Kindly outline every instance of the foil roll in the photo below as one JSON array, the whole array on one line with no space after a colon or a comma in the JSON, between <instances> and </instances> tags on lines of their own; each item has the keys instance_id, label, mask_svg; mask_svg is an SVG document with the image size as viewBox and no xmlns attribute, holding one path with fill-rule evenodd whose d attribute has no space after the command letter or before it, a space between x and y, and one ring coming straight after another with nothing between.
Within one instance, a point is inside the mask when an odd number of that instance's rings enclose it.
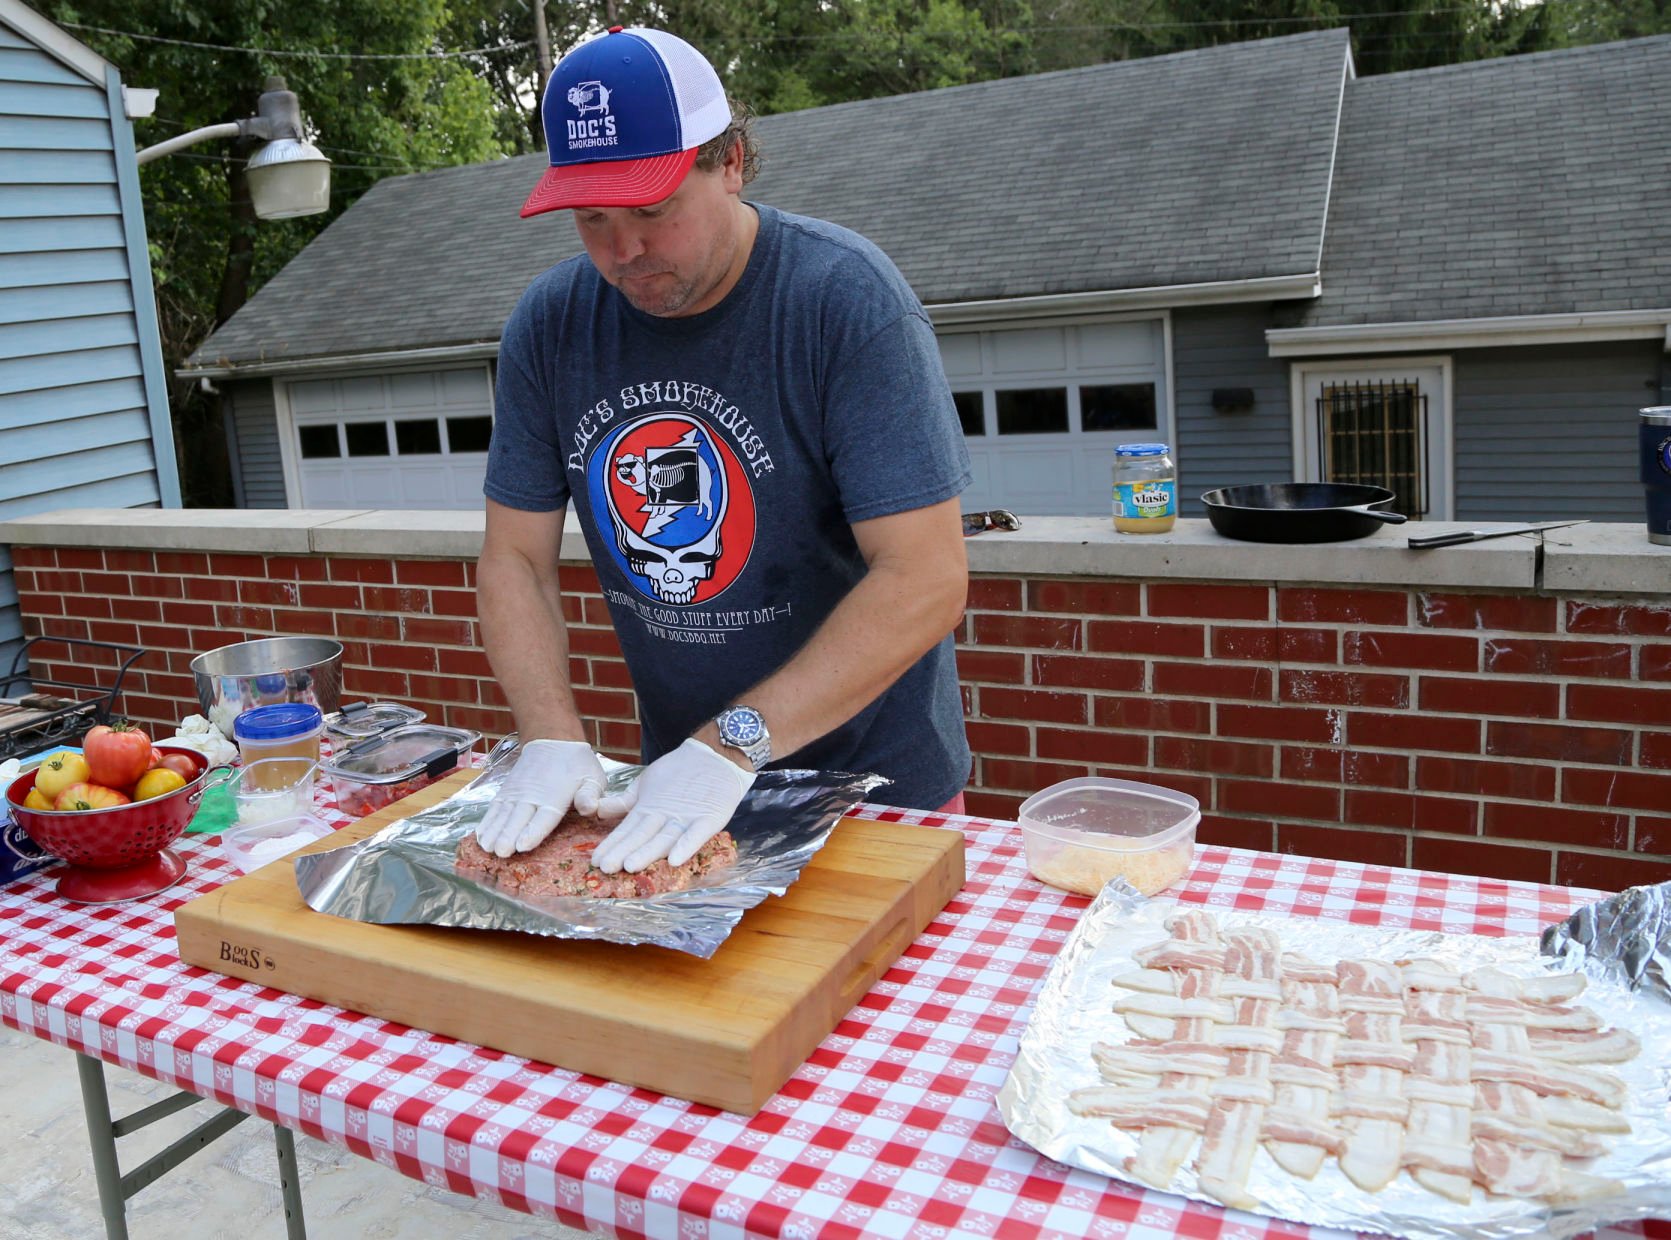
<instances>
[{"instance_id":1,"label":"foil roll","mask_svg":"<svg viewBox=\"0 0 1671 1240\"><path fill-rule=\"evenodd\" d=\"M1605 1024L1626 1028L1640 1040L1642 1050L1628 1063L1605 1066L1625 1082L1629 1096L1624 1111L1632 1132L1604 1135L1611 1151L1581 1169L1620 1181L1619 1193L1558 1208L1535 1199L1491 1197L1477 1186L1468 1207L1423 1189L1403 1171L1381 1192L1369 1193L1352 1184L1331 1157L1312 1181L1290 1176L1260 1147L1246 1185L1261 1214L1301 1223L1405 1237L1483 1240L1532 1235L1567 1238L1624 1220L1671 1217L1671 1006L1632 989L1612 972L1586 970L1587 986L1573 1003L1591 1008ZM1074 1089L1104 1084L1090 1054L1094 1043L1124 1044L1136 1037L1111 1007L1118 992L1111 979L1138 967L1132 951L1167 937L1166 921L1183 906L1171 900L1147 900L1117 879L1088 907L1045 979L997 1104L1004 1122L1017 1137L1059 1162L1124 1181L1143 1193L1161 1191L1128 1176L1125 1161L1137 1152L1138 1132L1116 1128L1104 1118L1073 1115L1065 1101ZM1492 937L1369 926L1318 918L1213 908L1223 930L1260 927L1278 934L1284 950L1324 964L1347 958L1436 959L1465 973L1487 965L1525 978L1569 969L1538 955L1537 941L1526 936ZM1168 1191L1201 1202L1221 1204L1199 1186L1188 1159Z\"/></svg>"},{"instance_id":2,"label":"foil roll","mask_svg":"<svg viewBox=\"0 0 1671 1240\"><path fill-rule=\"evenodd\" d=\"M559 938L603 940L628 945L655 945L710 958L748 910L770 895L782 895L829 837L841 815L887 779L874 775L798 770L761 771L728 826L738 848L738 863L681 891L636 898L599 899L571 897L534 900L516 896L454 872L456 848L478 824L516 758L513 739L496 749L481 777L445 801L396 822L366 840L341 849L297 857L293 868L303 900L318 912L376 924L421 924L492 930L513 930ZM641 769L605 760L612 791L624 786Z\"/></svg>"},{"instance_id":3,"label":"foil roll","mask_svg":"<svg viewBox=\"0 0 1671 1240\"><path fill-rule=\"evenodd\" d=\"M1671 1003L1671 897L1671 882L1656 885L1635 887L1582 908L1563 921L1547 927L1541 937L1541 952L1562 961L1564 967L1613 976L1632 990L1642 990Z\"/></svg>"}]
</instances>

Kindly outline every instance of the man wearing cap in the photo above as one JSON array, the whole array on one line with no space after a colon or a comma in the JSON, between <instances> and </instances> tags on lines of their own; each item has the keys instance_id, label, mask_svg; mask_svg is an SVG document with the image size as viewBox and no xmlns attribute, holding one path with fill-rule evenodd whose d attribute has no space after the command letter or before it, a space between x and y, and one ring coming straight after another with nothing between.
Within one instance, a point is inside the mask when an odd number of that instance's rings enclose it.
<instances>
[{"instance_id":1,"label":"man wearing cap","mask_svg":"<svg viewBox=\"0 0 1671 1240\"><path fill-rule=\"evenodd\" d=\"M959 807L970 768L951 633L961 617L968 579L956 498L970 480L968 457L929 319L892 262L854 232L741 199L758 161L746 119L735 119L715 71L691 45L663 31L615 28L569 53L555 69L541 106L552 162L521 214L570 209L585 251L536 277L508 321L501 341L479 589L484 643L526 745L477 831L483 847L503 857L535 847L569 809L623 819L593 855L602 870L635 872L661 858L681 865L727 821L766 764L882 774L892 781L880 796L905 808ZM574 701L557 558L566 511L582 528L640 705L645 770L624 793L609 795Z\"/></svg>"}]
</instances>

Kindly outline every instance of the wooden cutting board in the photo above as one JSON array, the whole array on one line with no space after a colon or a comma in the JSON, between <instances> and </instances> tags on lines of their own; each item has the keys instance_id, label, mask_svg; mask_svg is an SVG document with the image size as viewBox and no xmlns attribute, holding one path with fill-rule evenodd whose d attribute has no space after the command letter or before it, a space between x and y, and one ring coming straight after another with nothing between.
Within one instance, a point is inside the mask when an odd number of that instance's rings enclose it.
<instances>
[{"instance_id":1,"label":"wooden cutting board","mask_svg":"<svg viewBox=\"0 0 1671 1240\"><path fill-rule=\"evenodd\" d=\"M758 1110L961 888L965 874L961 832L844 818L787 893L753 908L709 961L663 948L551 939L529 934L422 926L378 926L316 913L299 896L290 858L275 861L181 907L175 914L180 956L191 964L503 1051L749 1115ZM306 848L311 853L345 846L450 795L475 775L461 771Z\"/></svg>"}]
</instances>

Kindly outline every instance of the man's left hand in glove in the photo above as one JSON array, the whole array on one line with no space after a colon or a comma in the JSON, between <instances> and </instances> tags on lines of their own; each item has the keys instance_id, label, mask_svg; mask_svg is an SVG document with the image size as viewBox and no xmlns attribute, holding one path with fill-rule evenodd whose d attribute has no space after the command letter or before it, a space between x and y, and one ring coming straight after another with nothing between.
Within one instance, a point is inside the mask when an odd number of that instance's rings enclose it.
<instances>
[{"instance_id":1,"label":"man's left hand in glove","mask_svg":"<svg viewBox=\"0 0 1671 1240\"><path fill-rule=\"evenodd\" d=\"M593 865L607 873L637 873L663 857L672 865L683 864L726 825L756 777L697 739L691 738L646 767L622 793L604 798L599 810L606 818L618 810L627 814L593 852Z\"/></svg>"}]
</instances>

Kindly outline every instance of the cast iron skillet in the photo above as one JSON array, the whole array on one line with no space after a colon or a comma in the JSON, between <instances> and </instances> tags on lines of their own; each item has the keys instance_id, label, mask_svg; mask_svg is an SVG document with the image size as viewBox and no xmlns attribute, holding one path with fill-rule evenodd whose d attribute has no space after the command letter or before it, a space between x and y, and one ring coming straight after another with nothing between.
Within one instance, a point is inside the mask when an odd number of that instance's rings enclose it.
<instances>
[{"instance_id":1,"label":"cast iron skillet","mask_svg":"<svg viewBox=\"0 0 1671 1240\"><path fill-rule=\"evenodd\" d=\"M1322 543L1355 539L1374 533L1384 524L1405 523L1407 516L1383 510L1395 497L1394 492L1381 487L1335 483L1307 482L1227 487L1205 492L1201 498L1213 528L1225 536L1241 540L1272 543Z\"/></svg>"}]
</instances>

